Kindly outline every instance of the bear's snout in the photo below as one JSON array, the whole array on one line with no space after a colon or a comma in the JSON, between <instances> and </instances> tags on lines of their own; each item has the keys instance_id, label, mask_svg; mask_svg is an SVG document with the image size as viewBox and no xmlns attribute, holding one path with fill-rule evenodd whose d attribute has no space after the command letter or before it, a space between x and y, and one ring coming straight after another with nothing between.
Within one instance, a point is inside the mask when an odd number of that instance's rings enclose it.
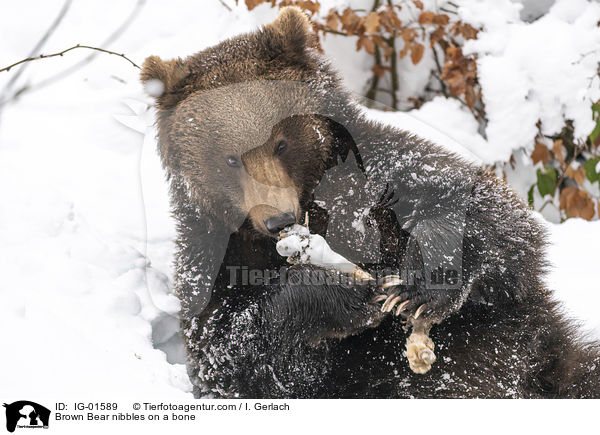
<instances>
[{"instance_id":1,"label":"bear's snout","mask_svg":"<svg viewBox=\"0 0 600 435\"><path fill-rule=\"evenodd\" d=\"M299 214L299 206L297 202L295 203L289 203L289 207L275 207L265 204L258 205L252 208L249 213L250 220L255 228L260 232L269 236L276 236L280 231L289 226L297 223L297 217Z\"/></svg>"},{"instance_id":2,"label":"bear's snout","mask_svg":"<svg viewBox=\"0 0 600 435\"><path fill-rule=\"evenodd\" d=\"M244 173L241 179L241 183L243 194L244 208L248 214L254 227L261 233L271 236L275 235L284 228L295 223L300 212L298 188L280 163L276 159L256 152L250 159L247 154L244 159Z\"/></svg>"},{"instance_id":3,"label":"bear's snout","mask_svg":"<svg viewBox=\"0 0 600 435\"><path fill-rule=\"evenodd\" d=\"M270 217L264 221L264 225L269 232L274 234L278 233L285 228L296 223L296 215L292 212L284 213Z\"/></svg>"}]
</instances>

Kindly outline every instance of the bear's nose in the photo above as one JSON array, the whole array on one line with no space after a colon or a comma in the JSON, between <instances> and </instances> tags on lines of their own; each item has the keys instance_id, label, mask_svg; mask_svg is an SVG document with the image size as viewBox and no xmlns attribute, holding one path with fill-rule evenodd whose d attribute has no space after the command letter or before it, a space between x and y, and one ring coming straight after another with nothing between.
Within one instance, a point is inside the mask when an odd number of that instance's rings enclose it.
<instances>
[{"instance_id":1,"label":"bear's nose","mask_svg":"<svg viewBox=\"0 0 600 435\"><path fill-rule=\"evenodd\" d=\"M295 214L291 212L287 212L269 218L264 220L264 224L267 230L272 233L278 233L286 227L292 225L296 222Z\"/></svg>"}]
</instances>

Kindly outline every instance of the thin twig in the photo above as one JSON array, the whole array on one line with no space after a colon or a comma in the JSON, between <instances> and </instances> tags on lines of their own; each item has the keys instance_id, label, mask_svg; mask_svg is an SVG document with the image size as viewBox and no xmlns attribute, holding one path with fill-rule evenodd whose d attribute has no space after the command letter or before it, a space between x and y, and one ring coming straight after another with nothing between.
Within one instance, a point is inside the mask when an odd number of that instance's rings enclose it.
<instances>
[{"instance_id":1,"label":"thin twig","mask_svg":"<svg viewBox=\"0 0 600 435\"><path fill-rule=\"evenodd\" d=\"M100 52L94 51L94 52L82 60L55 74L39 82L32 85L27 85L20 88L9 97L0 101L0 108L4 105L15 99L24 93L28 93L39 89L65 78L92 61ZM132 11L120 25L104 40L100 46L103 48L107 47L121 36L127 29L139 14L146 1L147 0L138 0ZM32 57L33 55L27 56Z\"/></svg>"},{"instance_id":2,"label":"thin twig","mask_svg":"<svg viewBox=\"0 0 600 435\"><path fill-rule=\"evenodd\" d=\"M391 67L392 101L392 106L396 111L398 108L398 100L397 93L399 89L398 66L398 56L396 52L396 43L397 31L394 29L393 33L388 41L388 45L392 48L392 54L390 66ZM393 7L392 0L387 1L389 7Z\"/></svg>"},{"instance_id":3,"label":"thin twig","mask_svg":"<svg viewBox=\"0 0 600 435\"><path fill-rule=\"evenodd\" d=\"M554 202L554 196L553 198L546 200L542 206L537 210L540 214L541 213L545 207L549 204L555 203Z\"/></svg>"},{"instance_id":4,"label":"thin twig","mask_svg":"<svg viewBox=\"0 0 600 435\"><path fill-rule=\"evenodd\" d=\"M451 95L447 96L456 100L462 105L468 109L475 117L478 122L482 122L487 120L484 113L482 109L477 107L470 107L460 96L451 94Z\"/></svg>"},{"instance_id":5,"label":"thin twig","mask_svg":"<svg viewBox=\"0 0 600 435\"><path fill-rule=\"evenodd\" d=\"M41 54L40 56L26 58L12 64L6 67L0 69L0 72L7 71L16 66L24 63L42 59L60 56L68 52L78 48L84 48L118 56L123 58L132 64L136 68L141 69L138 65L126 56L123 54L118 53L108 50L96 47L78 44L74 46L57 53L55 53L48 55Z\"/></svg>"},{"instance_id":6,"label":"thin twig","mask_svg":"<svg viewBox=\"0 0 600 435\"><path fill-rule=\"evenodd\" d=\"M577 61L571 62L571 65L575 65L579 64L588 56L597 52L598 52L598 49L594 50L592 50L582 54L580 54L579 58Z\"/></svg>"},{"instance_id":7,"label":"thin twig","mask_svg":"<svg viewBox=\"0 0 600 435\"><path fill-rule=\"evenodd\" d=\"M584 144L580 144L573 142L574 148L573 153L571 157L568 162L565 162L564 170L561 173L554 187L552 194L554 196L557 189L560 189L560 186L566 177L566 171L576 159L580 155L584 148Z\"/></svg>"},{"instance_id":8,"label":"thin twig","mask_svg":"<svg viewBox=\"0 0 600 435\"><path fill-rule=\"evenodd\" d=\"M228 11L232 12L232 8L225 3L224 0L219 0L219 1Z\"/></svg>"},{"instance_id":9,"label":"thin twig","mask_svg":"<svg viewBox=\"0 0 600 435\"><path fill-rule=\"evenodd\" d=\"M375 101L380 78L374 71L371 80L370 86L366 94L366 97L368 100ZM381 65L381 54L379 46L375 44L375 50L374 54L375 58L375 65ZM374 0L373 7L372 5L371 11L374 12L379 8L380 0Z\"/></svg>"},{"instance_id":10,"label":"thin twig","mask_svg":"<svg viewBox=\"0 0 600 435\"><path fill-rule=\"evenodd\" d=\"M444 8L445 7L440 7L440 11L441 11L451 14L455 14L456 16L457 12L455 11L454 11Z\"/></svg>"},{"instance_id":11,"label":"thin twig","mask_svg":"<svg viewBox=\"0 0 600 435\"><path fill-rule=\"evenodd\" d=\"M54 21L50 25L43 36L36 44L28 56L29 57L35 56L58 27L66 14L73 0L66 0ZM6 84L1 94L2 97L8 93L14 84L22 74L28 65L24 63L19 69L10 79Z\"/></svg>"},{"instance_id":12,"label":"thin twig","mask_svg":"<svg viewBox=\"0 0 600 435\"><path fill-rule=\"evenodd\" d=\"M326 33L329 33L344 36L349 36L348 34L338 31L331 29L323 29L322 31Z\"/></svg>"},{"instance_id":13,"label":"thin twig","mask_svg":"<svg viewBox=\"0 0 600 435\"><path fill-rule=\"evenodd\" d=\"M395 45L396 37L396 32L395 30L389 41L393 53L391 59L391 71L392 93L392 107L397 110L398 108L398 102L397 93L399 89L398 68L398 57L396 53L396 43Z\"/></svg>"},{"instance_id":14,"label":"thin twig","mask_svg":"<svg viewBox=\"0 0 600 435\"><path fill-rule=\"evenodd\" d=\"M442 94L446 97L448 97L447 85L441 77L443 73L443 71L436 48L436 46L433 46L432 49L434 61L436 65L436 68L438 73L433 75L438 79L438 80L440 84Z\"/></svg>"},{"instance_id":15,"label":"thin twig","mask_svg":"<svg viewBox=\"0 0 600 435\"><path fill-rule=\"evenodd\" d=\"M371 80L370 86L366 94L366 98L370 100L375 101L376 97L376 94L379 89L378 87L380 78L377 74L373 73ZM376 45L374 54L375 58L375 65L381 65L381 54L379 46Z\"/></svg>"}]
</instances>

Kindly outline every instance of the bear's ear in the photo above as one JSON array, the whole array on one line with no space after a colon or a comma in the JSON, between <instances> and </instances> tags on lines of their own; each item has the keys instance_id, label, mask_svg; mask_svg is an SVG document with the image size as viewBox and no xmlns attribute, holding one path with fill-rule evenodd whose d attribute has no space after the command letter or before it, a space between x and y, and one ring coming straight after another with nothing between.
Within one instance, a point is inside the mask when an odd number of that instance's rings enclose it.
<instances>
[{"instance_id":1,"label":"bear's ear","mask_svg":"<svg viewBox=\"0 0 600 435\"><path fill-rule=\"evenodd\" d=\"M159 97L170 91L189 74L189 69L183 60L179 58L167 61L164 61L157 56L150 56L144 62L140 76L141 80L149 94L154 97Z\"/></svg>"},{"instance_id":2,"label":"bear's ear","mask_svg":"<svg viewBox=\"0 0 600 435\"><path fill-rule=\"evenodd\" d=\"M288 54L303 55L307 47L316 47L317 40L307 15L300 9L296 7L286 7L280 10L278 17L266 27L271 30L273 37L284 53Z\"/></svg>"}]
</instances>

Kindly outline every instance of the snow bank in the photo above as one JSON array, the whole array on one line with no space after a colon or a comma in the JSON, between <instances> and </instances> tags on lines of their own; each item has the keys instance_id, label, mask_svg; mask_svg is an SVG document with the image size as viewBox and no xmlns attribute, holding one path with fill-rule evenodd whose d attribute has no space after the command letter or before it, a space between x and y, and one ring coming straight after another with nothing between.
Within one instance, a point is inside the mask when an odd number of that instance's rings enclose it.
<instances>
[{"instance_id":1,"label":"snow bank","mask_svg":"<svg viewBox=\"0 0 600 435\"><path fill-rule=\"evenodd\" d=\"M561 224L548 224L551 236L551 246L549 250L549 257L552 267L547 281L549 286L555 293L556 298L562 302L567 316L575 320L580 321L583 326L583 332L593 338L600 339L600 288L598 276L598 258L597 254L600 243L600 221L589 222L578 218L568 220Z\"/></svg>"}]
</instances>

